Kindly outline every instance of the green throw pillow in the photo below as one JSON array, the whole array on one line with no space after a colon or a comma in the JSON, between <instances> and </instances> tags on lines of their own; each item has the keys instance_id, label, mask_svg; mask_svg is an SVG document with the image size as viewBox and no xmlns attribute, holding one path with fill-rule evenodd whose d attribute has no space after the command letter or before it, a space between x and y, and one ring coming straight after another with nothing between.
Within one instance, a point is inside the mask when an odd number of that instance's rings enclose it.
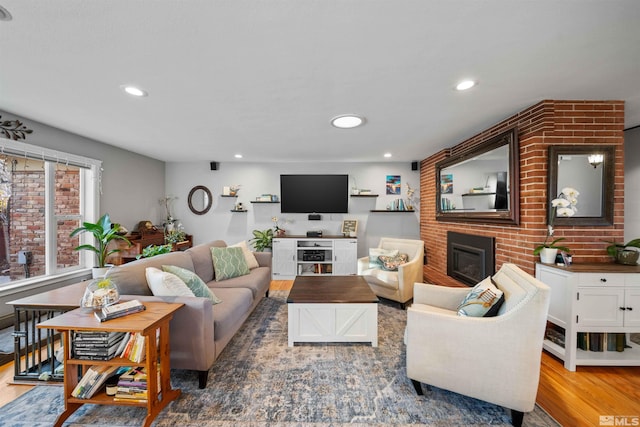
<instances>
[{"instance_id":1,"label":"green throw pillow","mask_svg":"<svg viewBox=\"0 0 640 427\"><path fill-rule=\"evenodd\" d=\"M212 247L211 250L215 274L215 281L222 281L232 278L249 274L250 270L247 264L242 248L238 247Z\"/></svg>"},{"instance_id":2,"label":"green throw pillow","mask_svg":"<svg viewBox=\"0 0 640 427\"><path fill-rule=\"evenodd\" d=\"M187 269L175 266L162 265L162 270L174 274L183 281L196 297L202 297L210 299L214 305L222 302L202 280L197 274Z\"/></svg>"},{"instance_id":3,"label":"green throw pillow","mask_svg":"<svg viewBox=\"0 0 640 427\"><path fill-rule=\"evenodd\" d=\"M490 276L474 286L458 307L457 312L458 316L481 317L491 317L496 316L498 311L504 300L504 293L495 286Z\"/></svg>"}]
</instances>

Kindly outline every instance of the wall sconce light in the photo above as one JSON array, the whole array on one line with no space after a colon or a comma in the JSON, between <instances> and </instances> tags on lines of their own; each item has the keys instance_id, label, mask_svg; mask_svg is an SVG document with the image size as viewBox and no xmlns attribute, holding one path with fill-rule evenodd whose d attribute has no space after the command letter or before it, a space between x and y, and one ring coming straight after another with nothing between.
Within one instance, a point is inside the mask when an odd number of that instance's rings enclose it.
<instances>
[{"instance_id":1,"label":"wall sconce light","mask_svg":"<svg viewBox=\"0 0 640 427\"><path fill-rule=\"evenodd\" d=\"M592 154L588 156L588 161L594 168L594 169L603 162L604 156L603 154Z\"/></svg>"}]
</instances>

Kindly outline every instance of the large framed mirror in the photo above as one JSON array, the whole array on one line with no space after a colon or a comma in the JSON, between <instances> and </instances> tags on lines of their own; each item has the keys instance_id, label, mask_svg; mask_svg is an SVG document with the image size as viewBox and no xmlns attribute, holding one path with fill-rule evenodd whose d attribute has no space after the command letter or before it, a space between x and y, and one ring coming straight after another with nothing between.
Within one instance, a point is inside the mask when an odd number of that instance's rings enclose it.
<instances>
[{"instance_id":1,"label":"large framed mirror","mask_svg":"<svg viewBox=\"0 0 640 427\"><path fill-rule=\"evenodd\" d=\"M577 211L573 217L556 217L553 225L589 225L604 226L613 224L613 215L615 155L615 147L603 145L555 145L549 147L549 184L547 201L548 211L548 219L551 220L551 200L555 199L566 186L576 189L580 194L578 198Z\"/></svg>"},{"instance_id":2,"label":"large framed mirror","mask_svg":"<svg viewBox=\"0 0 640 427\"><path fill-rule=\"evenodd\" d=\"M194 214L198 215L202 215L208 212L212 206L212 195L210 191L206 186L199 185L192 188L188 196L188 204L189 208Z\"/></svg>"},{"instance_id":3,"label":"large framed mirror","mask_svg":"<svg viewBox=\"0 0 640 427\"><path fill-rule=\"evenodd\" d=\"M488 222L519 224L519 153L517 128L514 127L477 145L461 154L436 163L436 219L443 221Z\"/></svg>"}]
</instances>

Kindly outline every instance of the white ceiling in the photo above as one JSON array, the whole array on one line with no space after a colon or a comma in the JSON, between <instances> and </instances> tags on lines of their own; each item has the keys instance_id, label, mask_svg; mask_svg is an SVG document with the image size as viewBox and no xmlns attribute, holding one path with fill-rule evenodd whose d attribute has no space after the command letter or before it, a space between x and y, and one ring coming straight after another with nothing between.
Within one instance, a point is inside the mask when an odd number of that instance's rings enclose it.
<instances>
[{"instance_id":1,"label":"white ceiling","mask_svg":"<svg viewBox=\"0 0 640 427\"><path fill-rule=\"evenodd\" d=\"M392 152L392 161L420 160L445 147L449 147L544 99L613 99L626 101L625 128L640 125L640 0L139 0L0 0L14 19L0 23L0 109L97 140L166 161L383 161L383 153ZM330 126L331 117L348 112L366 116L366 126L343 131ZM137 99L124 94L119 86L132 83L146 89L150 96ZM479 85L467 92L455 92L452 87L462 78L478 79ZM244 160L233 159L234 153L243 153Z\"/></svg>"}]
</instances>

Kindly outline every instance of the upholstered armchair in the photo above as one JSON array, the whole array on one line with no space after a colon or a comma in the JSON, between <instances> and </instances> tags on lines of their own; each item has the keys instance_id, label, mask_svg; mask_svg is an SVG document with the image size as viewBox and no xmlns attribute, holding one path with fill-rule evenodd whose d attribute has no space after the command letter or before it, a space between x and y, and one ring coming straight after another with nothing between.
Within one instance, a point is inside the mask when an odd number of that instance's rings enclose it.
<instances>
[{"instance_id":1,"label":"upholstered armchair","mask_svg":"<svg viewBox=\"0 0 640 427\"><path fill-rule=\"evenodd\" d=\"M413 298L413 283L423 281L424 244L423 240L414 240L382 237L377 249L397 252L408 256L408 261L398 266L397 271L391 271L380 266L372 266L372 259L368 257L358 259L358 275L363 276L375 294L381 297L401 303L402 307Z\"/></svg>"},{"instance_id":2,"label":"upholstered armchair","mask_svg":"<svg viewBox=\"0 0 640 427\"><path fill-rule=\"evenodd\" d=\"M407 312L406 351L407 375L412 381L417 393L422 394L422 383L482 400L511 409L513 425L521 425L524 413L534 409L539 379L542 345L549 304L549 288L545 285L513 264L504 264L493 277L494 282L504 294L504 301L495 317L466 317L457 315L457 307L469 292L469 288L455 288L416 283L414 291L414 302Z\"/></svg>"}]
</instances>

